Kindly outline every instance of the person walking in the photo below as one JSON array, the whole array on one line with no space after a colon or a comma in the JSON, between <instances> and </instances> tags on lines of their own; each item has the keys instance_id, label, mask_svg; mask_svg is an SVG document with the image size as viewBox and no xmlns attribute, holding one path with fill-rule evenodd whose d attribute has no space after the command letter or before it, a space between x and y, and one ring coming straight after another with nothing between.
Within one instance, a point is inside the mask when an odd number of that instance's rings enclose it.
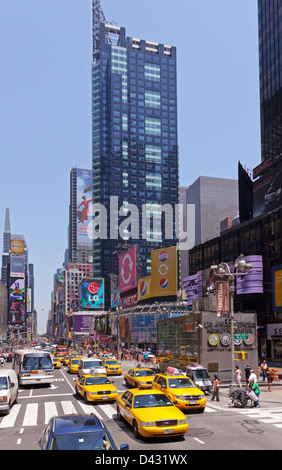
<instances>
[{"instance_id":1,"label":"person walking","mask_svg":"<svg viewBox=\"0 0 282 470\"><path fill-rule=\"evenodd\" d=\"M263 382L265 382L267 378L267 372L266 372L268 368L268 366L266 362L266 360L262 360L264 361L262 362L260 367L262 374L263 378Z\"/></svg>"},{"instance_id":2,"label":"person walking","mask_svg":"<svg viewBox=\"0 0 282 470\"><path fill-rule=\"evenodd\" d=\"M242 376L242 372L238 366L236 364L235 369L235 381L238 387L241 388L242 388L242 382L241 384Z\"/></svg>"},{"instance_id":3,"label":"person walking","mask_svg":"<svg viewBox=\"0 0 282 470\"><path fill-rule=\"evenodd\" d=\"M246 385L248 385L248 383L250 375L251 367L250 369L250 364L247 364L246 368L245 369L245 375Z\"/></svg>"},{"instance_id":4,"label":"person walking","mask_svg":"<svg viewBox=\"0 0 282 470\"><path fill-rule=\"evenodd\" d=\"M254 392L257 397L257 401L254 401L254 407L260 407L259 397L260 395L260 389L257 383L255 382L254 382L251 387L251 388Z\"/></svg>"},{"instance_id":5,"label":"person walking","mask_svg":"<svg viewBox=\"0 0 282 470\"><path fill-rule=\"evenodd\" d=\"M273 379L274 371L268 367L266 370L268 386L268 392L271 392L271 386Z\"/></svg>"},{"instance_id":6,"label":"person walking","mask_svg":"<svg viewBox=\"0 0 282 470\"><path fill-rule=\"evenodd\" d=\"M211 400L212 402L216 397L216 401L219 401L219 388L220 382L217 375L214 375L213 390L213 392Z\"/></svg>"}]
</instances>

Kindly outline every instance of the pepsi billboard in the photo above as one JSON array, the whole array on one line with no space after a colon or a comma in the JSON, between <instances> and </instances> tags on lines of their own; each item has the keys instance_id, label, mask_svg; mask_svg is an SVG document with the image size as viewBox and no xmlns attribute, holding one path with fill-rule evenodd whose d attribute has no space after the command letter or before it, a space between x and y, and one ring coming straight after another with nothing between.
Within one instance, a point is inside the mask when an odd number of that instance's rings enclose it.
<instances>
[{"instance_id":1,"label":"pepsi billboard","mask_svg":"<svg viewBox=\"0 0 282 470\"><path fill-rule=\"evenodd\" d=\"M151 279L152 277L151 286L151 293L152 297L177 296L178 281L177 266L177 246L173 246L169 247L151 251Z\"/></svg>"},{"instance_id":2,"label":"pepsi billboard","mask_svg":"<svg viewBox=\"0 0 282 470\"><path fill-rule=\"evenodd\" d=\"M138 302L148 299L152 297L151 290L152 279L151 276L142 279L138 281Z\"/></svg>"}]
</instances>

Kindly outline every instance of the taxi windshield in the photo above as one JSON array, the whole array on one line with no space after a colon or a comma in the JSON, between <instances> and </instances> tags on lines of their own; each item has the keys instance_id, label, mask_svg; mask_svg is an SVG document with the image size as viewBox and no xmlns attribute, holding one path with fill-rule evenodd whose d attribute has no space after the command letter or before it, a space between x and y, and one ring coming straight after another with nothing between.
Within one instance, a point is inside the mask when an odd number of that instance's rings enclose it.
<instances>
[{"instance_id":1,"label":"taxi windshield","mask_svg":"<svg viewBox=\"0 0 282 470\"><path fill-rule=\"evenodd\" d=\"M104 364L109 365L119 365L117 361L115 360L108 360L104 362L106 363Z\"/></svg>"},{"instance_id":2,"label":"taxi windshield","mask_svg":"<svg viewBox=\"0 0 282 470\"><path fill-rule=\"evenodd\" d=\"M155 374L152 370L146 369L142 370L140 370L136 371L135 377L139 377L154 376Z\"/></svg>"},{"instance_id":3,"label":"taxi windshield","mask_svg":"<svg viewBox=\"0 0 282 470\"><path fill-rule=\"evenodd\" d=\"M71 361L70 361L72 365L76 365L79 364L80 360L81 359L77 359L75 360L71 359Z\"/></svg>"},{"instance_id":4,"label":"taxi windshield","mask_svg":"<svg viewBox=\"0 0 282 470\"><path fill-rule=\"evenodd\" d=\"M188 378L183 377L177 377L179 378L174 378L168 379L168 382L169 388L195 388L195 386L193 382Z\"/></svg>"},{"instance_id":5,"label":"taxi windshield","mask_svg":"<svg viewBox=\"0 0 282 470\"><path fill-rule=\"evenodd\" d=\"M169 399L166 395L162 394L148 394L144 395L137 395L134 400L134 406L133 406L135 409L140 408L153 408L158 407L173 406L172 402Z\"/></svg>"},{"instance_id":6,"label":"taxi windshield","mask_svg":"<svg viewBox=\"0 0 282 470\"><path fill-rule=\"evenodd\" d=\"M90 377L86 379L85 385L98 385L107 384L111 384L111 383L107 377Z\"/></svg>"}]
</instances>

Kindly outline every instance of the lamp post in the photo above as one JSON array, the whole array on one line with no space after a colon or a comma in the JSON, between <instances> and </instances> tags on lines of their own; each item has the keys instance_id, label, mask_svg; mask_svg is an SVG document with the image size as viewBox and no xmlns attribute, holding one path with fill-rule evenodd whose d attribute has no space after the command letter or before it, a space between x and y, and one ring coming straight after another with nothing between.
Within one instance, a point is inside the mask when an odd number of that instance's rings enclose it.
<instances>
[{"instance_id":1,"label":"lamp post","mask_svg":"<svg viewBox=\"0 0 282 470\"><path fill-rule=\"evenodd\" d=\"M244 259L244 255L241 254L235 261L233 268L231 273L228 263L223 262L218 265L214 265L210 267L212 268L219 277L223 278L229 281L230 310L230 333L231 337L230 341L231 351L231 379L230 390L229 395L237 388L236 384L234 380L235 360L234 324L234 306L235 284L235 280L236 276L244 276L250 272L248 271L252 268L252 264L248 264Z\"/></svg>"},{"instance_id":2,"label":"lamp post","mask_svg":"<svg viewBox=\"0 0 282 470\"><path fill-rule=\"evenodd\" d=\"M122 312L122 307L116 307L117 317L117 361L119 361L119 316L121 310Z\"/></svg>"}]
</instances>

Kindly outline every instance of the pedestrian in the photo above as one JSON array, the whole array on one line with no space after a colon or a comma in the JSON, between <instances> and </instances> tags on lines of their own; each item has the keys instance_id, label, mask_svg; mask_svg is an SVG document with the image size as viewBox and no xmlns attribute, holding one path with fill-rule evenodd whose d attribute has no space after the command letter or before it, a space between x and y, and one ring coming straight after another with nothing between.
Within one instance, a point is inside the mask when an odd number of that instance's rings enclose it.
<instances>
[{"instance_id":1,"label":"pedestrian","mask_svg":"<svg viewBox=\"0 0 282 470\"><path fill-rule=\"evenodd\" d=\"M250 371L249 382L250 387L253 383L257 382L257 377L252 368Z\"/></svg>"},{"instance_id":2,"label":"pedestrian","mask_svg":"<svg viewBox=\"0 0 282 470\"><path fill-rule=\"evenodd\" d=\"M4 364L5 360L4 362L4 358L2 355L0 358L1 367L3 368Z\"/></svg>"},{"instance_id":3,"label":"pedestrian","mask_svg":"<svg viewBox=\"0 0 282 470\"><path fill-rule=\"evenodd\" d=\"M245 369L245 376L246 384L248 385L249 378L251 369L250 367L250 363L249 365L248 363Z\"/></svg>"},{"instance_id":4,"label":"pedestrian","mask_svg":"<svg viewBox=\"0 0 282 470\"><path fill-rule=\"evenodd\" d=\"M214 375L213 390L213 392L211 400L212 402L216 397L216 401L219 401L219 388L220 382L217 375Z\"/></svg>"},{"instance_id":5,"label":"pedestrian","mask_svg":"<svg viewBox=\"0 0 282 470\"><path fill-rule=\"evenodd\" d=\"M251 388L254 392L257 397L257 401L254 401L254 407L260 407L259 397L260 395L260 389L257 383L255 382L254 382L251 387Z\"/></svg>"},{"instance_id":6,"label":"pedestrian","mask_svg":"<svg viewBox=\"0 0 282 470\"><path fill-rule=\"evenodd\" d=\"M266 370L268 386L268 392L271 392L271 386L273 379L274 372L273 369L267 368Z\"/></svg>"},{"instance_id":7,"label":"pedestrian","mask_svg":"<svg viewBox=\"0 0 282 470\"><path fill-rule=\"evenodd\" d=\"M267 373L266 372L268 368L266 361L267 360L263 360L263 362L262 362L260 367L262 374L263 377L263 381L264 383L267 377Z\"/></svg>"},{"instance_id":8,"label":"pedestrian","mask_svg":"<svg viewBox=\"0 0 282 470\"><path fill-rule=\"evenodd\" d=\"M240 387L238 388L242 388L241 380L242 378L242 372L236 364L235 369L235 381L237 385L238 386Z\"/></svg>"}]
</instances>

